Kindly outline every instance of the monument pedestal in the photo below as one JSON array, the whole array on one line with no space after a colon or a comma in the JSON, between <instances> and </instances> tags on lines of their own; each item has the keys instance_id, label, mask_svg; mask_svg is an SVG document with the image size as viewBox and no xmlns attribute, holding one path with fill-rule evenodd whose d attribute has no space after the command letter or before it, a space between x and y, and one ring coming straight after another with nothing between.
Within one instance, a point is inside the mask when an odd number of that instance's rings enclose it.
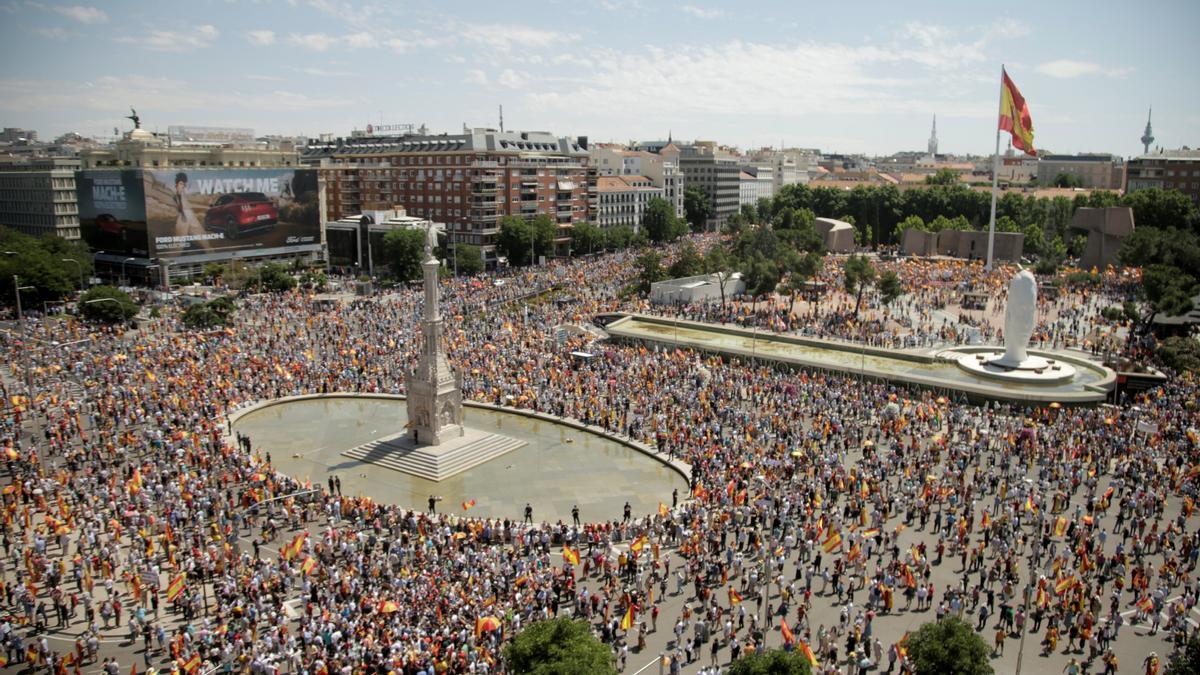
<instances>
[{"instance_id":1,"label":"monument pedestal","mask_svg":"<svg viewBox=\"0 0 1200 675\"><path fill-rule=\"evenodd\" d=\"M459 426L460 436L432 445L414 442L411 431L382 438L345 451L344 455L360 461L413 475L432 481L441 481L526 445L525 441L499 434Z\"/></svg>"}]
</instances>

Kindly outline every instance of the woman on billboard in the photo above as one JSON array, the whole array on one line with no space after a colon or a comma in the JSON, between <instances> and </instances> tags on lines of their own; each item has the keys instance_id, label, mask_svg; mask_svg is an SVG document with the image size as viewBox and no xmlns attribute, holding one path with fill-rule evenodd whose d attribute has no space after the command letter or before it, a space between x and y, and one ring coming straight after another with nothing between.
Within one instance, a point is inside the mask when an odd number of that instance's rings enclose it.
<instances>
[{"instance_id":1,"label":"woman on billboard","mask_svg":"<svg viewBox=\"0 0 1200 675\"><path fill-rule=\"evenodd\" d=\"M181 233L201 230L200 225L187 198L187 191L188 177L186 173L178 172L175 178L175 190L174 197L177 214L175 229L177 233Z\"/></svg>"}]
</instances>

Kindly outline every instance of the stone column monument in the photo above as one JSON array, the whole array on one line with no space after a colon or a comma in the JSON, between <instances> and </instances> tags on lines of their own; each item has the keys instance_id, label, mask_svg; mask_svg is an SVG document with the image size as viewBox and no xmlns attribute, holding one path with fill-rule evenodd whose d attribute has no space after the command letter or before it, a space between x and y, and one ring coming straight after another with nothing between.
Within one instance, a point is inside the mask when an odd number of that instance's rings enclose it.
<instances>
[{"instance_id":1,"label":"stone column monument","mask_svg":"<svg viewBox=\"0 0 1200 675\"><path fill-rule=\"evenodd\" d=\"M437 233L431 225L427 231L425 258L422 264L425 299L422 324L423 344L417 367L406 377L408 419L413 441L419 445L438 445L448 440L461 438L465 433L462 424L461 375L452 370L447 361L441 342L444 326L439 307L438 274L440 263L432 254Z\"/></svg>"}]
</instances>

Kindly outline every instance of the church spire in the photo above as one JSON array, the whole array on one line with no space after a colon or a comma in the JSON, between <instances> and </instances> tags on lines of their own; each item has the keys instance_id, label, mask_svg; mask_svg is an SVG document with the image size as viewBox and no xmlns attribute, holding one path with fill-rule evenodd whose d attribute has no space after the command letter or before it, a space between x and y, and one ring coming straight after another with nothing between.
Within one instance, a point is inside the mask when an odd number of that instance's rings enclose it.
<instances>
[{"instance_id":1,"label":"church spire","mask_svg":"<svg viewBox=\"0 0 1200 675\"><path fill-rule=\"evenodd\" d=\"M1148 112L1148 116L1146 126L1143 134L1140 140L1144 147L1144 154L1149 154L1149 148L1155 139L1152 132L1151 118L1152 114L1152 106Z\"/></svg>"}]
</instances>

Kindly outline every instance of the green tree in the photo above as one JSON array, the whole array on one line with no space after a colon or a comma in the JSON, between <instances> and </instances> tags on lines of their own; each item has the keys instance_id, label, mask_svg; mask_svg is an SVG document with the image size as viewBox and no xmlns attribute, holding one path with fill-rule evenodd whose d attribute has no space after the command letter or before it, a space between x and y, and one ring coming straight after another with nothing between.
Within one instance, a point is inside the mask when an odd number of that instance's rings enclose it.
<instances>
[{"instance_id":1,"label":"green tree","mask_svg":"<svg viewBox=\"0 0 1200 675\"><path fill-rule=\"evenodd\" d=\"M1190 336L1173 336L1165 339L1158 345L1158 354L1165 364L1178 372L1189 371L1195 373L1200 373L1200 341ZM1200 665L1200 661L1195 660L1196 656L1193 654L1191 662ZM1188 671L1177 671L1184 672L1200 673L1200 669Z\"/></svg>"},{"instance_id":2,"label":"green tree","mask_svg":"<svg viewBox=\"0 0 1200 675\"><path fill-rule=\"evenodd\" d=\"M653 283L664 280L666 276L666 272L662 266L660 254L652 249L646 249L635 261L635 266L638 271L639 291L643 293L649 293Z\"/></svg>"},{"instance_id":3,"label":"green tree","mask_svg":"<svg viewBox=\"0 0 1200 675\"><path fill-rule=\"evenodd\" d=\"M880 294L881 301L885 306L890 304L904 293L898 276L896 272L890 270L882 273L879 278L877 288Z\"/></svg>"},{"instance_id":4,"label":"green tree","mask_svg":"<svg viewBox=\"0 0 1200 675\"><path fill-rule=\"evenodd\" d=\"M731 663L727 671L728 675L810 675L812 671L811 664L806 656L797 651L787 651L780 649L772 649L743 656Z\"/></svg>"},{"instance_id":5,"label":"green tree","mask_svg":"<svg viewBox=\"0 0 1200 675\"><path fill-rule=\"evenodd\" d=\"M103 285L93 287L81 295L78 306L80 314L84 319L109 323L114 323L133 318L139 312L139 307L127 293L113 286Z\"/></svg>"},{"instance_id":6,"label":"green tree","mask_svg":"<svg viewBox=\"0 0 1200 675\"><path fill-rule=\"evenodd\" d=\"M1083 186L1082 181L1079 177L1064 172L1056 174L1052 182L1052 186L1060 188L1079 188Z\"/></svg>"},{"instance_id":7,"label":"green tree","mask_svg":"<svg viewBox=\"0 0 1200 675\"><path fill-rule=\"evenodd\" d=\"M455 265L459 274L465 276L471 276L479 273L484 270L484 262L481 249L477 246L469 244L455 244L453 251Z\"/></svg>"},{"instance_id":8,"label":"green tree","mask_svg":"<svg viewBox=\"0 0 1200 675\"><path fill-rule=\"evenodd\" d=\"M1200 672L1200 633L1193 632L1186 643L1176 646L1169 656L1166 666L1165 675L1194 675Z\"/></svg>"},{"instance_id":9,"label":"green tree","mask_svg":"<svg viewBox=\"0 0 1200 675\"><path fill-rule=\"evenodd\" d=\"M700 275L704 273L704 260L690 240L681 246L676 259L669 268L668 273L670 278L680 278Z\"/></svg>"},{"instance_id":10,"label":"green tree","mask_svg":"<svg viewBox=\"0 0 1200 675\"><path fill-rule=\"evenodd\" d=\"M671 204L662 198L653 198L647 202L642 223L643 228L650 241L657 243L674 241L687 232L687 225L678 219Z\"/></svg>"},{"instance_id":11,"label":"green tree","mask_svg":"<svg viewBox=\"0 0 1200 675\"><path fill-rule=\"evenodd\" d=\"M632 227L628 225L619 225L607 228L607 230L602 230L604 237L604 246L609 249L614 250L623 250L628 248L642 245L645 238L644 234L634 231Z\"/></svg>"},{"instance_id":12,"label":"green tree","mask_svg":"<svg viewBox=\"0 0 1200 675\"><path fill-rule=\"evenodd\" d=\"M928 185L937 185L952 186L960 183L960 176L958 172L948 168L940 168L933 174L925 177L925 183Z\"/></svg>"},{"instance_id":13,"label":"green tree","mask_svg":"<svg viewBox=\"0 0 1200 675\"><path fill-rule=\"evenodd\" d=\"M782 279L782 272L780 262L761 255L755 255L749 259L744 277L746 283L747 291L753 295L757 303L757 298L774 292Z\"/></svg>"},{"instance_id":14,"label":"green tree","mask_svg":"<svg viewBox=\"0 0 1200 675\"><path fill-rule=\"evenodd\" d=\"M1138 228L1148 227L1164 229L1170 228L1193 229L1197 223L1197 207L1186 195L1176 190L1147 189L1128 193L1122 200L1123 205L1131 207L1134 212L1134 219Z\"/></svg>"},{"instance_id":15,"label":"green tree","mask_svg":"<svg viewBox=\"0 0 1200 675\"><path fill-rule=\"evenodd\" d=\"M726 302L728 284L732 281L732 275L735 270L735 261L724 247L719 243L710 249L704 259L705 269L708 273L716 275L720 294L722 307L724 307Z\"/></svg>"},{"instance_id":16,"label":"green tree","mask_svg":"<svg viewBox=\"0 0 1200 675\"><path fill-rule=\"evenodd\" d=\"M557 233L557 227L553 220L543 213L530 221L513 216L504 216L500 222L500 230L497 240L497 247L508 259L510 264L516 266L533 264L539 255L551 256L553 252L554 239Z\"/></svg>"},{"instance_id":17,"label":"green tree","mask_svg":"<svg viewBox=\"0 0 1200 675\"><path fill-rule=\"evenodd\" d=\"M852 255L844 262L844 288L848 294L856 296L856 302L853 316L857 317L861 304L862 296L865 290L874 284L877 276L877 271L871 261L866 256Z\"/></svg>"},{"instance_id":18,"label":"green tree","mask_svg":"<svg viewBox=\"0 0 1200 675\"><path fill-rule=\"evenodd\" d=\"M1173 266L1157 264L1143 269L1142 280L1143 292L1149 306L1149 311L1145 313L1144 328L1149 328L1159 314L1170 316L1178 316L1191 311L1193 307L1192 298L1196 282L1194 278Z\"/></svg>"},{"instance_id":19,"label":"green tree","mask_svg":"<svg viewBox=\"0 0 1200 675\"><path fill-rule=\"evenodd\" d=\"M290 290L297 286L297 281L288 271L285 266L277 263L268 263L261 266L258 271L259 282L262 290L269 292L282 292Z\"/></svg>"},{"instance_id":20,"label":"green tree","mask_svg":"<svg viewBox=\"0 0 1200 675\"><path fill-rule=\"evenodd\" d=\"M515 636L511 642L503 648L503 654L510 672L531 675L575 675L583 673L602 675L616 675L616 671L612 665L609 649L592 634L586 621L578 621L560 617L532 623Z\"/></svg>"},{"instance_id":21,"label":"green tree","mask_svg":"<svg viewBox=\"0 0 1200 675\"><path fill-rule=\"evenodd\" d=\"M926 623L910 636L907 644L908 658L918 674L959 675L990 675L994 672L989 662L990 649L984 639L974 632L968 624L953 616L942 620Z\"/></svg>"},{"instance_id":22,"label":"green tree","mask_svg":"<svg viewBox=\"0 0 1200 675\"><path fill-rule=\"evenodd\" d=\"M414 228L405 228L388 231L383 237L383 252L393 276L402 281L408 281L421 277L421 263L424 256L424 249L427 238L425 231Z\"/></svg>"},{"instance_id":23,"label":"green tree","mask_svg":"<svg viewBox=\"0 0 1200 675\"><path fill-rule=\"evenodd\" d=\"M212 300L187 307L182 315L182 320L185 326L192 329L206 329L229 324L236 309L233 299L227 296L221 296Z\"/></svg>"},{"instance_id":24,"label":"green tree","mask_svg":"<svg viewBox=\"0 0 1200 675\"><path fill-rule=\"evenodd\" d=\"M908 230L930 231L921 217L916 215L910 215L897 224L894 234L895 239L898 243L902 240L904 232Z\"/></svg>"},{"instance_id":25,"label":"green tree","mask_svg":"<svg viewBox=\"0 0 1200 675\"><path fill-rule=\"evenodd\" d=\"M226 268L225 264L214 262L204 264L201 276L208 284L215 285L218 280L226 274Z\"/></svg>"},{"instance_id":26,"label":"green tree","mask_svg":"<svg viewBox=\"0 0 1200 675\"><path fill-rule=\"evenodd\" d=\"M571 230L571 248L573 255L577 256L586 254L590 254L604 249L605 243L605 232L596 225L589 222L575 223Z\"/></svg>"},{"instance_id":27,"label":"green tree","mask_svg":"<svg viewBox=\"0 0 1200 675\"><path fill-rule=\"evenodd\" d=\"M805 253L793 256L789 262L787 282L785 288L790 297L788 316L791 316L794 308L794 304L799 294L807 288L807 283L819 274L823 261L821 254L813 251L809 251Z\"/></svg>"},{"instance_id":28,"label":"green tree","mask_svg":"<svg viewBox=\"0 0 1200 675\"><path fill-rule=\"evenodd\" d=\"M697 185L686 185L684 193L684 213L687 221L693 231L705 231L708 219L712 216L713 210L712 203L704 189Z\"/></svg>"}]
</instances>

